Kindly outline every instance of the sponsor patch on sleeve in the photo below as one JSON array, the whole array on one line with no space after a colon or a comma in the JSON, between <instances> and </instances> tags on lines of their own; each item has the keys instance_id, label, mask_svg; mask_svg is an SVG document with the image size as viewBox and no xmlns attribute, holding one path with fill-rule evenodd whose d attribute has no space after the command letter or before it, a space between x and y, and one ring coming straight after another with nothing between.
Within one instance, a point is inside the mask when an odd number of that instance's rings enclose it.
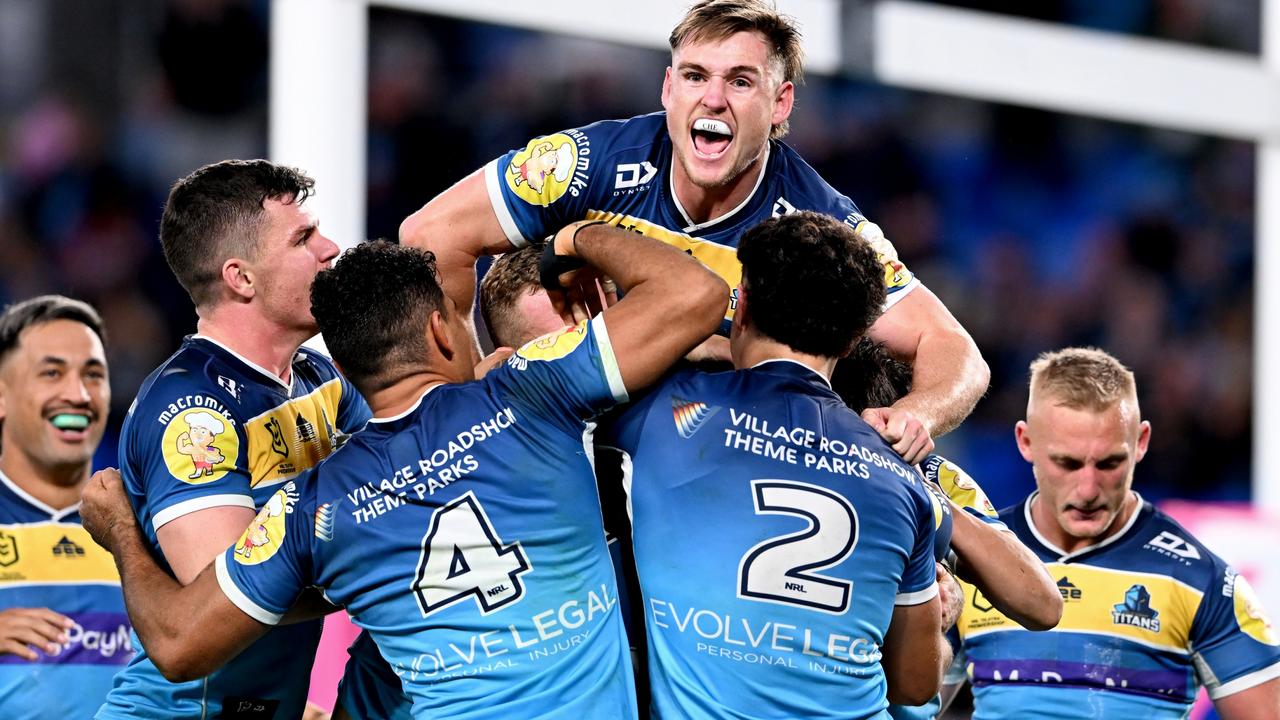
<instances>
[{"instance_id":1,"label":"sponsor patch on sleeve","mask_svg":"<svg viewBox=\"0 0 1280 720\"><path fill-rule=\"evenodd\" d=\"M239 439L233 424L225 415L208 408L191 408L175 414L167 423L162 439L162 452L167 468L174 477L188 484L198 485L216 481L236 466L239 456Z\"/></svg>"},{"instance_id":2,"label":"sponsor patch on sleeve","mask_svg":"<svg viewBox=\"0 0 1280 720\"><path fill-rule=\"evenodd\" d=\"M234 549L235 561L242 565L256 565L266 561L275 555L284 539L286 528L286 515L293 512L293 507L299 497L294 483L290 482L272 496L237 541Z\"/></svg>"},{"instance_id":3,"label":"sponsor patch on sleeve","mask_svg":"<svg viewBox=\"0 0 1280 720\"><path fill-rule=\"evenodd\" d=\"M559 359L567 356L583 342L587 334L587 325L588 321L584 320L576 325L566 327L559 331L545 335L532 341L519 349L512 359L521 358L526 361L547 361Z\"/></svg>"},{"instance_id":4,"label":"sponsor patch on sleeve","mask_svg":"<svg viewBox=\"0 0 1280 720\"><path fill-rule=\"evenodd\" d=\"M1236 574L1233 595L1235 616L1240 629L1254 639L1265 644L1273 646L1280 645L1280 635L1269 619L1257 595L1243 575Z\"/></svg>"},{"instance_id":5,"label":"sponsor patch on sleeve","mask_svg":"<svg viewBox=\"0 0 1280 720\"><path fill-rule=\"evenodd\" d=\"M515 154L503 173L504 180L511 191L528 203L545 207L559 200L569 189L579 157L579 151L576 141L563 132L531 140L524 149Z\"/></svg>"}]
</instances>

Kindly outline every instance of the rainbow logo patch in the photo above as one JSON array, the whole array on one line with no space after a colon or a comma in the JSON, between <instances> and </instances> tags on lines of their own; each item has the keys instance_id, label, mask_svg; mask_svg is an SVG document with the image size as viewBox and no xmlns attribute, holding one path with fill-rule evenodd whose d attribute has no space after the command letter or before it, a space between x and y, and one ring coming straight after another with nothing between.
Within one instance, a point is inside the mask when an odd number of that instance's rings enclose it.
<instances>
[{"instance_id":1,"label":"rainbow logo patch","mask_svg":"<svg viewBox=\"0 0 1280 720\"><path fill-rule=\"evenodd\" d=\"M710 406L703 402L697 401L689 401L672 395L673 415L676 428L682 438L688 439L699 430L706 421L717 413L720 407L716 406Z\"/></svg>"},{"instance_id":2,"label":"rainbow logo patch","mask_svg":"<svg viewBox=\"0 0 1280 720\"><path fill-rule=\"evenodd\" d=\"M325 503L317 507L315 512L314 533L315 537L322 541L331 541L333 537L334 521L334 517L331 503Z\"/></svg>"}]
</instances>

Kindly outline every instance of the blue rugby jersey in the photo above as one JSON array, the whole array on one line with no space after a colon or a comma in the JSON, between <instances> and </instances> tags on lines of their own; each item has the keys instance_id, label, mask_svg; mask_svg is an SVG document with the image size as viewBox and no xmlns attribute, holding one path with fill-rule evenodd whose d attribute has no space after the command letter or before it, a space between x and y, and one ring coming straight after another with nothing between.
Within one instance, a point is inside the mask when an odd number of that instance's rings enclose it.
<instances>
[{"instance_id":1,"label":"blue rugby jersey","mask_svg":"<svg viewBox=\"0 0 1280 720\"><path fill-rule=\"evenodd\" d=\"M374 420L306 480L280 489L239 543L217 560L219 585L239 608L262 622L275 624L303 587L316 584L371 635L412 699L415 718L630 718L636 715L631 667L591 464L592 418L626 397L602 316L530 343L479 382L432 387L413 408L394 418Z\"/></svg>"},{"instance_id":2,"label":"blue rugby jersey","mask_svg":"<svg viewBox=\"0 0 1280 720\"><path fill-rule=\"evenodd\" d=\"M370 411L362 398L325 357L305 347L294 356L289 384L211 339L193 335L144 382L124 424L120 445L120 469L137 516L158 561L167 568L155 533L164 524L189 513L218 506L260 507L285 483L317 464L367 421ZM314 652L323 624L318 620L276 629L205 679L173 684L162 677L143 649L119 676L98 718L214 717L223 711L228 719L258 720L299 717L305 704Z\"/></svg>"},{"instance_id":3,"label":"blue rugby jersey","mask_svg":"<svg viewBox=\"0 0 1280 720\"><path fill-rule=\"evenodd\" d=\"M974 689L976 718L1126 718L1185 718L1200 686L1206 686L1211 698L1218 699L1280 676L1280 634L1270 623L1248 582L1168 516L1144 501L1118 535L1071 554L1054 547L1033 527L1029 512L1034 496L1000 513L1008 526L1047 565L1064 599L1064 614L1057 628L1044 632L1028 632L995 610L975 588L965 585L966 605L958 624Z\"/></svg>"},{"instance_id":4,"label":"blue rugby jersey","mask_svg":"<svg viewBox=\"0 0 1280 720\"><path fill-rule=\"evenodd\" d=\"M886 682L880 662L882 644L895 606L927 602L937 593L933 555L936 501L917 473L833 393L823 376L798 363L778 359L743 371L721 373L677 372L627 409L610 428L608 442L624 451L631 466L630 496L635 554L646 616L653 718L820 718L887 717Z\"/></svg>"},{"instance_id":5,"label":"blue rugby jersey","mask_svg":"<svg viewBox=\"0 0 1280 720\"><path fill-rule=\"evenodd\" d=\"M0 654L0 707L5 718L89 718L106 697L114 676L135 654L119 579L112 557L92 540L80 524L79 505L56 511L28 494L0 472L0 610L15 608L48 608L69 617L75 624L68 632L68 642L53 656L36 647L37 659L33 662L14 655Z\"/></svg>"},{"instance_id":6,"label":"blue rugby jersey","mask_svg":"<svg viewBox=\"0 0 1280 720\"><path fill-rule=\"evenodd\" d=\"M551 234L566 224L583 219L598 219L670 244L700 260L735 289L741 279L741 267L735 254L740 235L766 218L808 209L830 215L855 227L866 221L852 201L829 186L793 149L778 141L768 142L765 171L747 201L724 216L702 224L692 222L680 206L672 187L672 147L662 112L621 120L610 120L533 139L487 164L483 170L490 201L508 240L517 247ZM886 310L919 284L888 241L881 238L873 243L883 265L888 293ZM722 330L727 334L736 303L731 301Z\"/></svg>"}]
</instances>

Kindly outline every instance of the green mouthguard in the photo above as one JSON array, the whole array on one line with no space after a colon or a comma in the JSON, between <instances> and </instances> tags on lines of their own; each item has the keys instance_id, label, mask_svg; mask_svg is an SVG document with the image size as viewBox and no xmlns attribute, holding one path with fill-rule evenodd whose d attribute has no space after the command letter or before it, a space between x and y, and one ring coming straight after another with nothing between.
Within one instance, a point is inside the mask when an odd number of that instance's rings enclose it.
<instances>
[{"instance_id":1,"label":"green mouthguard","mask_svg":"<svg viewBox=\"0 0 1280 720\"><path fill-rule=\"evenodd\" d=\"M54 416L51 421L56 428L66 430L83 430L89 426L89 417L77 414L62 413Z\"/></svg>"}]
</instances>

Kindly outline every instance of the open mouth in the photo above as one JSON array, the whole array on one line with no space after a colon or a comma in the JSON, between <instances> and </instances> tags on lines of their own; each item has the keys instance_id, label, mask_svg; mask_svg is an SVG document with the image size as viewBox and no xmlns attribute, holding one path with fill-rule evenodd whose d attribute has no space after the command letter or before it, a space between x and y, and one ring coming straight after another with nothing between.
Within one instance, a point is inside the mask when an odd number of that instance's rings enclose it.
<instances>
[{"instance_id":1,"label":"open mouth","mask_svg":"<svg viewBox=\"0 0 1280 720\"><path fill-rule=\"evenodd\" d=\"M92 423L93 418L90 414L81 412L60 412L49 417L48 421L55 429L62 439L70 441L78 441L85 437Z\"/></svg>"},{"instance_id":2,"label":"open mouth","mask_svg":"<svg viewBox=\"0 0 1280 720\"><path fill-rule=\"evenodd\" d=\"M691 135L695 152L698 156L707 159L716 159L725 153L733 141L733 132L729 125L723 121L706 118L700 118L694 122L691 131Z\"/></svg>"}]
</instances>

